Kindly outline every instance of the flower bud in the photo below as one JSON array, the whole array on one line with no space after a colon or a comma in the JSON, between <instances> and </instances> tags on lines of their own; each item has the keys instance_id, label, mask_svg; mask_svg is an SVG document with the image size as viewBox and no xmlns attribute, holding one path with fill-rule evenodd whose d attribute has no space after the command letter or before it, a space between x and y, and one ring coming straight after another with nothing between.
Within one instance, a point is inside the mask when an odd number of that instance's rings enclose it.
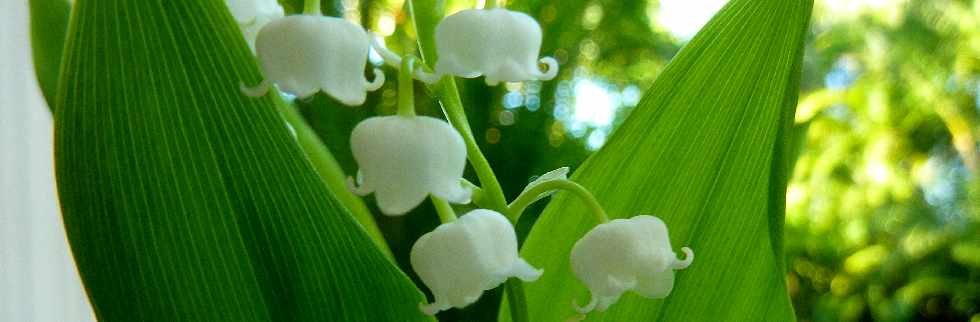
<instances>
[{"instance_id":1,"label":"flower bud","mask_svg":"<svg viewBox=\"0 0 980 322\"><path fill-rule=\"evenodd\" d=\"M241 30L246 41L251 49L255 51L255 42L258 32L268 23L276 19L284 17L284 10L276 0L225 0L226 4Z\"/></svg>"},{"instance_id":2,"label":"flower bud","mask_svg":"<svg viewBox=\"0 0 980 322\"><path fill-rule=\"evenodd\" d=\"M686 258L682 260L678 260L670 245L667 228L661 219L653 216L642 215L627 219L618 219L596 226L573 246L570 259L572 271L576 276L592 292L590 303L579 310L583 314L595 309L603 311L616 301L625 291L633 291L646 298L664 298L672 291L674 279L674 270L684 269L690 265L693 260L693 251L687 247L682 248Z\"/></svg>"},{"instance_id":3,"label":"flower bud","mask_svg":"<svg viewBox=\"0 0 980 322\"><path fill-rule=\"evenodd\" d=\"M499 8L485 10L477 9L464 10L443 19L436 27L436 45L439 56L434 72L439 76L449 74L469 78L485 75L487 84L494 85L500 82L514 82L532 80L548 80L557 76L558 66L557 61L550 57L541 58L540 62L547 65L547 70L543 72L538 67L538 57L542 40L542 30L536 21L526 14Z\"/></svg>"},{"instance_id":4,"label":"flower bud","mask_svg":"<svg viewBox=\"0 0 980 322\"><path fill-rule=\"evenodd\" d=\"M366 100L366 91L379 89L384 81L384 74L378 69L374 70L374 81L368 82L363 73L367 60L369 48L369 40L366 32L360 27L341 18L306 15L295 15L274 21L268 24L260 31L256 40L256 52L266 79L257 89L242 89L246 94L252 96L263 96L270 83L274 83L284 92L301 98L310 96L321 90L342 103L348 105L360 105Z\"/></svg>"},{"instance_id":5,"label":"flower bud","mask_svg":"<svg viewBox=\"0 0 980 322\"><path fill-rule=\"evenodd\" d=\"M496 287L512 276L525 281L534 281L544 272L535 268L518 256L517 241L515 231L506 218L500 213L485 209L476 209L462 216L456 221L443 224L418 239L411 249L410 257L411 265L423 282L432 291L435 302L421 306L422 311L431 315L451 307L462 308L476 301L484 291Z\"/></svg>"},{"instance_id":6,"label":"flower bud","mask_svg":"<svg viewBox=\"0 0 980 322\"><path fill-rule=\"evenodd\" d=\"M349 182L352 191L361 196L374 192L379 207L383 213L390 215L404 214L421 203L430 193L453 203L469 203L471 191L463 187L461 180L466 161L466 150L462 137L453 127L440 119L422 116L399 116L369 117L355 127L351 136L351 146L354 157L360 169L357 176L357 183Z\"/></svg>"}]
</instances>

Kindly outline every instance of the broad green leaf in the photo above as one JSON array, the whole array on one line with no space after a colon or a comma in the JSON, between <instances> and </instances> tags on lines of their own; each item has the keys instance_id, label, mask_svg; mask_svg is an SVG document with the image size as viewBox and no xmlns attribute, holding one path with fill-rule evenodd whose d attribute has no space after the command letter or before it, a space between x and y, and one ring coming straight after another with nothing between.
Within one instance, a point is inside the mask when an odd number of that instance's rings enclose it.
<instances>
[{"instance_id":1,"label":"broad green leaf","mask_svg":"<svg viewBox=\"0 0 980 322\"><path fill-rule=\"evenodd\" d=\"M421 53L421 58L432 66L438 59L438 54L434 45L435 41L435 27L442 18L445 11L445 0L426 0L424 1L406 1L405 5L409 12L412 18L412 26L416 33L417 40Z\"/></svg>"},{"instance_id":2,"label":"broad green leaf","mask_svg":"<svg viewBox=\"0 0 980 322\"><path fill-rule=\"evenodd\" d=\"M417 304L425 300L420 291L374 247L366 234L321 181L285 125L271 98L252 99L239 94L238 83L258 84L260 77L251 55L222 1L112 0L78 0L70 27L62 76L59 85L55 122L56 175L65 225L79 271L100 321L411 321L432 320L420 313Z\"/></svg>"},{"instance_id":3,"label":"broad green leaf","mask_svg":"<svg viewBox=\"0 0 980 322\"><path fill-rule=\"evenodd\" d=\"M58 78L71 7L69 0L29 0L30 18L30 29L33 63L38 82L49 109L53 109L58 82Z\"/></svg>"},{"instance_id":4,"label":"broad green leaf","mask_svg":"<svg viewBox=\"0 0 980 322\"><path fill-rule=\"evenodd\" d=\"M692 266L677 273L673 293L665 299L651 300L629 293L605 312L589 313L588 321L785 321L795 319L785 286L781 244L784 192L790 161L790 136L797 96L802 50L812 4L809 0L733 0L676 56L655 82L636 109L601 150L595 153L574 174L573 178L594 192L612 217L623 218L642 214L657 215L667 223L675 250L690 245L696 255ZM562 321L575 316L573 300L584 305L589 299L588 292L570 271L568 255L573 244L596 224L578 199L560 192L537 221L522 249L522 256L546 272L540 280L525 284L531 321ZM505 307L499 318L510 319Z\"/></svg>"}]
</instances>

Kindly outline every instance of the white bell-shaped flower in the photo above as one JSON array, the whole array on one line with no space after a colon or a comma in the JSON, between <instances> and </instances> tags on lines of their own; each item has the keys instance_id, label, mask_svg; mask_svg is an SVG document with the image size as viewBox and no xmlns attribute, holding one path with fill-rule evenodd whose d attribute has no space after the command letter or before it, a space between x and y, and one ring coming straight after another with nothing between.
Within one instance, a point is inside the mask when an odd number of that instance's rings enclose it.
<instances>
[{"instance_id":1,"label":"white bell-shaped flower","mask_svg":"<svg viewBox=\"0 0 980 322\"><path fill-rule=\"evenodd\" d=\"M434 230L420 237L411 249L410 258L412 267L433 294L435 302L420 306L423 312L431 315L451 307L462 308L476 301L484 291L496 287L512 276L525 281L533 281L540 277L543 271L533 267L518 255L517 241L515 231L507 219L500 213L485 209L476 209L462 216L456 221L440 225Z\"/></svg>"},{"instance_id":2,"label":"white bell-shaped flower","mask_svg":"<svg viewBox=\"0 0 980 322\"><path fill-rule=\"evenodd\" d=\"M464 10L443 19L436 27L436 45L439 56L435 69L436 77L448 74L469 78L485 75L487 84L494 85L502 81L511 82L534 80L549 80L555 77L558 71L557 61L550 57L538 58L542 40L542 30L538 23L531 17L526 14L499 8L493 9L474 9ZM538 66L539 62L547 65L547 69L542 72Z\"/></svg>"},{"instance_id":3,"label":"white bell-shaped flower","mask_svg":"<svg viewBox=\"0 0 980 322\"><path fill-rule=\"evenodd\" d=\"M256 40L256 52L266 79L256 88L243 88L243 92L250 96L263 96L271 83L276 84L282 91L301 98L310 96L321 90L346 105L360 105L366 100L366 91L372 91L380 88L384 81L384 74L378 69L374 70L374 81L368 82L364 75L369 49L368 35L362 28L341 18L307 15L295 15L276 20L268 24L260 31Z\"/></svg>"},{"instance_id":4,"label":"white bell-shaped flower","mask_svg":"<svg viewBox=\"0 0 980 322\"><path fill-rule=\"evenodd\" d=\"M633 291L647 298L664 298L672 291L674 280L674 270L684 269L693 262L693 251L687 247L681 248L685 254L685 260L679 260L671 247L666 226L663 221L653 216L642 215L627 219L618 219L596 226L573 246L570 259L572 270L579 280L592 292L589 304L578 310L584 314L594 309L603 311L618 300L625 291Z\"/></svg>"},{"instance_id":5,"label":"white bell-shaped flower","mask_svg":"<svg viewBox=\"0 0 980 322\"><path fill-rule=\"evenodd\" d=\"M250 48L254 51L256 38L260 30L268 23L276 19L284 17L284 10L279 4L277 0L225 0L226 4L235 20L238 24Z\"/></svg>"},{"instance_id":6,"label":"white bell-shaped flower","mask_svg":"<svg viewBox=\"0 0 980 322\"><path fill-rule=\"evenodd\" d=\"M349 181L352 191L361 196L374 192L379 207L383 213L390 215L404 214L418 205L430 194L454 203L466 203L470 201L471 191L462 185L461 180L466 161L466 150L462 137L451 125L439 119L425 116L400 116L370 117L357 125L351 134L351 149L359 168L356 185Z\"/></svg>"}]
</instances>

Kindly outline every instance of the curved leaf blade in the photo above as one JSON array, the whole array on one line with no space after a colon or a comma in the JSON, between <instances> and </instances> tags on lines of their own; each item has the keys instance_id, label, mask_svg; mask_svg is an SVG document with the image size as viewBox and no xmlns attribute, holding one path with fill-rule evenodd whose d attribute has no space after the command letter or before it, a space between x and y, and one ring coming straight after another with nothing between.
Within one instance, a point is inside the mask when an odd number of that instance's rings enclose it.
<instances>
[{"instance_id":1,"label":"curved leaf blade","mask_svg":"<svg viewBox=\"0 0 980 322\"><path fill-rule=\"evenodd\" d=\"M692 246L696 255L693 265L677 273L673 293L663 300L650 300L628 293L607 311L589 313L589 321L695 321L794 320L794 314L785 288L781 251L782 196L788 164L787 141L798 90L799 64L812 3L808 0L733 0L675 57L638 106L602 149L593 155L575 172L573 179L592 190L611 216L621 218L644 214L660 216L668 225L673 247ZM522 256L546 272L540 280L525 285L532 321L563 321L575 316L572 300L585 304L589 293L570 271L568 255L574 243L596 224L573 196L560 193L548 206L532 230L522 250ZM499 319L508 320L510 315L503 309Z\"/></svg>"},{"instance_id":2,"label":"curved leaf blade","mask_svg":"<svg viewBox=\"0 0 980 322\"><path fill-rule=\"evenodd\" d=\"M59 73L71 8L71 3L67 0L29 0L30 22L30 30L33 64L38 82L49 109L53 109L58 82Z\"/></svg>"},{"instance_id":3,"label":"curved leaf blade","mask_svg":"<svg viewBox=\"0 0 980 322\"><path fill-rule=\"evenodd\" d=\"M251 99L239 94L238 82L258 83L259 75L249 52L222 1L110 0L78 0L71 24L56 108L56 172L64 220L79 271L100 321L158 320L163 321L413 321L432 320L420 313L417 304L425 300L420 291L373 246L367 235L323 184L278 115L271 98Z\"/></svg>"}]
</instances>

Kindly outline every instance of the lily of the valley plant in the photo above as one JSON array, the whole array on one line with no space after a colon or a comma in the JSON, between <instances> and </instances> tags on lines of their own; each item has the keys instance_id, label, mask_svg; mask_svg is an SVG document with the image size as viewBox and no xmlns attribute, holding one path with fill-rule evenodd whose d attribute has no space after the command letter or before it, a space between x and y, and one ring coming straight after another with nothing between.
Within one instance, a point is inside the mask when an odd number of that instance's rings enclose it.
<instances>
[{"instance_id":1,"label":"lily of the valley plant","mask_svg":"<svg viewBox=\"0 0 980 322\"><path fill-rule=\"evenodd\" d=\"M273 88L301 99L322 91L342 103L354 106L364 103L367 91L378 89L385 80L382 71L375 69L370 79L364 73L371 46L393 67L399 68L399 103L397 115L371 117L358 124L351 135L351 149L360 170L348 178L348 188L357 195L373 194L382 213L391 216L403 215L429 198L433 202L442 224L417 240L411 251L411 266L432 293L432 303L420 303L420 309L427 315L472 304L487 290L497 287L512 277L530 283L546 273L520 257L513 225L528 205L561 189L577 195L591 210L597 225L580 239L569 254L572 271L591 293L591 300L579 312L602 311L614 304L627 290L652 299L668 297L673 287L675 271L691 266L694 251L684 246L684 259L679 259L669 243L667 224L657 217L645 215L611 221L589 190L566 178L567 168L551 171L533 182L514 200L508 204L490 167L474 141L460 104L444 104L447 120L415 115L412 85L415 79L436 87L455 76L469 78L484 76L487 84L553 79L558 73L558 62L552 57L539 58L543 30L529 15L500 8L464 10L443 19L436 27L435 38L439 59L432 69L416 61L412 56L392 53L363 28L340 18L320 16L318 1L307 1L305 14L285 17L275 0L227 0L227 4L238 21L245 39L252 45L264 75L264 82L253 87L242 83L243 95L264 96ZM479 175L481 187L471 184L462 178L467 159ZM475 209L457 217L451 204L475 204Z\"/></svg>"}]
</instances>

